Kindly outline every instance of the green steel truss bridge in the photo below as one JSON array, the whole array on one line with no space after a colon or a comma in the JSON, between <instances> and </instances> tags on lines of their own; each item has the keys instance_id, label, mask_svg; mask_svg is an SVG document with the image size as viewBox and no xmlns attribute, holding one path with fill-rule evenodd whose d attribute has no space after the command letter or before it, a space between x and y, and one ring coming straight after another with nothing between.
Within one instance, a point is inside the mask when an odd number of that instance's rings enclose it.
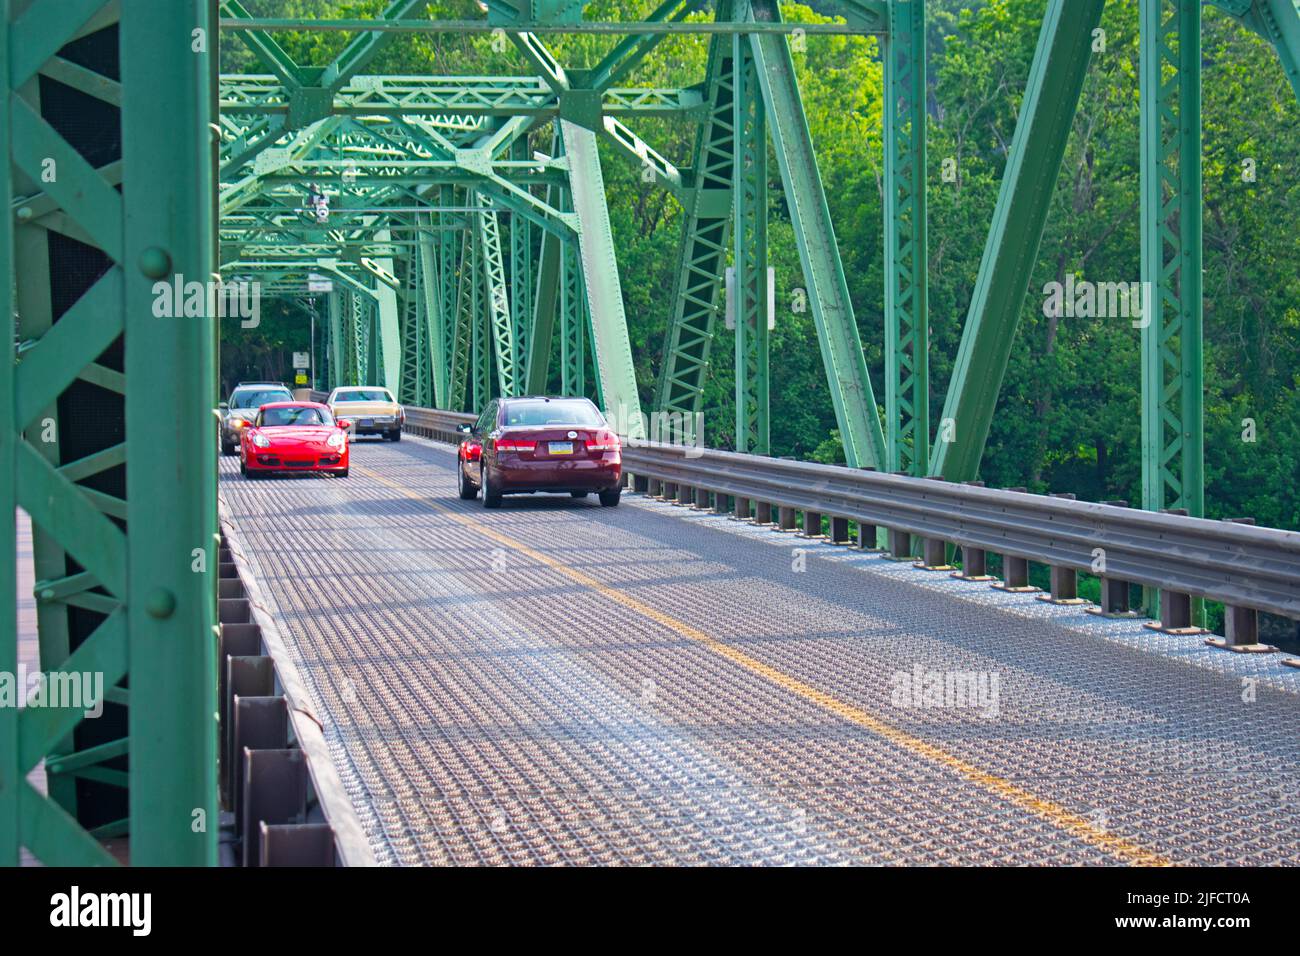
<instances>
[{"instance_id":1,"label":"green steel truss bridge","mask_svg":"<svg viewBox=\"0 0 1300 956\"><path fill-rule=\"evenodd\" d=\"M1258 611L1295 616L1300 548L1293 533L1202 521L1201 0L1141 0L1142 278L1151 295L1142 337L1143 502L1129 520L1079 501L1024 505L975 481L1105 0L1049 0L949 388L936 417L929 386L925 5L921 0L828 0L809 5L838 19L816 24L784 20L775 0L667 0L638 22L588 21L578 0L487 0L480 20L436 20L424 0L395 0L374 20L259 19L234 0L0 0L0 126L10 159L0 170L0 276L14 326L0 372L0 616L15 621L17 508L30 517L39 660L48 673L102 673L106 712L92 721L75 708L0 706L0 863L17 863L22 848L49 864L130 863L215 865L223 856L222 807L241 805L236 825L278 819L259 844L307 856L319 835L303 808L273 811L245 781L238 743L293 736L312 764L310 804L331 823L341 858L365 862L518 862L569 809L584 822L539 857L544 862L992 860L1114 862L1218 861L1227 835L1142 824L1125 811L1154 800L1169 819L1188 806L1257 801L1268 780L1208 777L1141 796L1116 784L1109 826L1094 819L1064 783L1040 794L1021 775L1085 759L1069 745L1003 747L977 724L884 720L871 690L882 661L875 637L843 655L767 653L745 642L774 621L798 634L803 608L847 616L849 633L919 629L935 664L975 656L1023 669L1017 720L1087 698L1116 722L1164 706L1168 736L1116 733L1088 773L1134 766L1161 749L1194 764L1208 727L1234 724L1225 705L1188 706L1208 689L1236 695L1237 665L1262 669L1261 709L1282 725L1297 690L1275 656L1224 655L1197 671L1171 661L1169 648L1122 646L1129 585L1146 587L1166 640L1193 633L1199 598L1229 604L1229 646L1254 647ZM157 284L217 281L298 302L315 326L313 389L368 382L393 388L428 441L374 451L359 480L254 499L216 454L217 318L159 314ZM574 504L549 523L537 508L483 522L459 505L418 509L450 492L449 425L496 395L589 394L634 443L666 415L691 435L716 339L735 346L736 451L692 464L662 450L629 459L634 520L621 527ZM790 49L835 34L880 36L885 84L885 391L879 403L868 371ZM541 644L552 664L530 673L518 655L496 672L422 659L418 686L385 663L369 677L397 690L382 706L320 661L370 660L365 630L418 657L421 632L453 658L471 651L437 609L389 614L444 587L408 561L414 547L450 575L478 560L475 547L499 548L523 569L518 587L558 588L603 627L655 645L658 664L699 676L693 690L655 684L629 646L539 625L515 647L501 602L459 581L503 657ZM852 480L769 460L768 188L777 178L784 194ZM602 171L602 147L674 197L686 211L656 377L637 378ZM968 581L981 580L985 553L1004 553L1002 596L1023 588L1027 561L1053 567L1043 620L1005 625L1029 655L1015 663L989 639L1014 613L905 579L927 573L874 555L879 549L942 570L956 546ZM486 33L518 51L524 76L385 75L370 70L386 46L412 34ZM1128 559L1104 581L1104 643L1067 651L1077 571L1089 569L1085 529ZM1272 45L1300 95L1300 8L1294 0L1215 0ZM666 36L707 35L707 69L687 88L637 87L637 68ZM817 587L780 583L790 555L748 522L798 531L798 514L816 562L855 540L864 569L840 565ZM821 803L787 844L756 837L743 821L804 812L754 781L781 778L785 766L807 774ZM354 546L405 586L305 571L300 509L339 523L318 544L336 568ZM1284 735L1236 736L1217 757L1296 774L1300 756ZM330 63L298 64L276 38L303 29L351 34ZM696 147L678 166L635 132L645 117L691 125ZM730 618L707 598L692 561L704 562L764 606ZM681 590L640 590L618 551L662 557L690 581ZM966 853L933 852L942 817L908 813L930 800L969 810ZM608 53L580 70L554 56L547 39L576 32L607 37ZM1300 854L1294 806L1265 813L1276 861ZM348 711L359 696L425 745L385 756L383 722ZM608 535L599 568L579 571L563 563L585 525ZM644 785L665 796L620 832L619 786ZM256 55L257 73L220 75L216 51L234 37ZM865 786L903 820L894 840L866 826ZM547 727L484 730L497 704L536 712ZM1145 704L1108 682L1118 667L1165 691ZM618 725L603 736L565 721L594 707ZM19 645L7 623L0 636L0 674L18 670ZM729 782L727 806L691 787L698 776ZM534 790L501 784L505 766L533 768ZM830 772L847 763L884 768L875 783ZM344 582L358 600L308 612ZM977 628L967 642L931 647L945 628ZM445 746L428 743L433 713L449 715ZM285 705L313 706L319 739ZM1206 541L1241 564L1224 573ZM567 688L540 702L524 687ZM770 718L771 749L753 745ZM704 814L706 836L681 837ZM932 489L956 489L941 509ZM844 604L858 587L878 597Z\"/></svg>"}]
</instances>

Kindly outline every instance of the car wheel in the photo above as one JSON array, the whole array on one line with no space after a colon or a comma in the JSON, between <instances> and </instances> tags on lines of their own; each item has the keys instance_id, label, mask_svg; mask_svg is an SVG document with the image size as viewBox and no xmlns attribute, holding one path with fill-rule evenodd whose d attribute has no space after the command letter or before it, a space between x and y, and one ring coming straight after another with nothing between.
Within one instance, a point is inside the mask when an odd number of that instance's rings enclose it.
<instances>
[{"instance_id":1,"label":"car wheel","mask_svg":"<svg viewBox=\"0 0 1300 956\"><path fill-rule=\"evenodd\" d=\"M482 492L483 504L485 508L492 509L500 508L502 496L491 488L489 481L489 475L486 466L481 466L480 476L480 487Z\"/></svg>"},{"instance_id":2,"label":"car wheel","mask_svg":"<svg viewBox=\"0 0 1300 956\"><path fill-rule=\"evenodd\" d=\"M387 436L391 441L396 442L400 442L402 437L401 429L398 429Z\"/></svg>"},{"instance_id":3,"label":"car wheel","mask_svg":"<svg viewBox=\"0 0 1300 956\"><path fill-rule=\"evenodd\" d=\"M607 507L613 507L618 505L621 497L621 487L614 487L616 488L600 492L599 497L601 505Z\"/></svg>"},{"instance_id":4,"label":"car wheel","mask_svg":"<svg viewBox=\"0 0 1300 956\"><path fill-rule=\"evenodd\" d=\"M350 472L350 466L349 468L345 468L340 471L336 472L337 476L341 478L347 478Z\"/></svg>"},{"instance_id":5,"label":"car wheel","mask_svg":"<svg viewBox=\"0 0 1300 956\"><path fill-rule=\"evenodd\" d=\"M247 477L248 475L248 470L245 463L241 458L240 465L240 472L242 476Z\"/></svg>"},{"instance_id":6,"label":"car wheel","mask_svg":"<svg viewBox=\"0 0 1300 956\"><path fill-rule=\"evenodd\" d=\"M587 498L589 493L584 491L574 491L570 493L572 498L577 499L583 499Z\"/></svg>"},{"instance_id":7,"label":"car wheel","mask_svg":"<svg viewBox=\"0 0 1300 956\"><path fill-rule=\"evenodd\" d=\"M477 497L478 489L469 482L466 478L464 468L458 459L457 465L458 481L458 491L460 499L465 500L471 500Z\"/></svg>"},{"instance_id":8,"label":"car wheel","mask_svg":"<svg viewBox=\"0 0 1300 956\"><path fill-rule=\"evenodd\" d=\"M233 444L228 444L223 441L221 444L221 453L224 455L233 455L236 451L236 446Z\"/></svg>"}]
</instances>

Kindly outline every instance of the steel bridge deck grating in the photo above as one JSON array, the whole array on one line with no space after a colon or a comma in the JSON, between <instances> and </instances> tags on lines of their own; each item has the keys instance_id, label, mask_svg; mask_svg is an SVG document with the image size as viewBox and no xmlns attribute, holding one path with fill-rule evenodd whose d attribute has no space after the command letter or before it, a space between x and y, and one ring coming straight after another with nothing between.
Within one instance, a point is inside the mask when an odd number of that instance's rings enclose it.
<instances>
[{"instance_id":1,"label":"steel bridge deck grating","mask_svg":"<svg viewBox=\"0 0 1300 956\"><path fill-rule=\"evenodd\" d=\"M444 445L408 440L399 445L357 443L351 478L242 482L231 459L224 460L221 489L312 693L336 763L382 863L672 863L771 864L938 863L1101 864L1125 862L1126 856L1069 824L1072 820L1174 863L1295 863L1300 853L1294 790L1300 775L1294 680L1275 661L1202 649L1197 639L1150 636L1135 622L1100 619L834 546L631 495L617 510L566 498L513 498L497 513L456 498L452 454ZM998 709L898 707L890 683L919 663L925 671L997 674ZM1037 814L961 768L970 766L1057 809ZM810 697L809 687L888 729L866 727ZM493 532L543 554L545 562L488 536ZM745 664L706 644L700 635L745 654ZM918 756L916 741L940 749L943 760ZM1242 677L1258 677L1249 702Z\"/></svg>"}]
</instances>

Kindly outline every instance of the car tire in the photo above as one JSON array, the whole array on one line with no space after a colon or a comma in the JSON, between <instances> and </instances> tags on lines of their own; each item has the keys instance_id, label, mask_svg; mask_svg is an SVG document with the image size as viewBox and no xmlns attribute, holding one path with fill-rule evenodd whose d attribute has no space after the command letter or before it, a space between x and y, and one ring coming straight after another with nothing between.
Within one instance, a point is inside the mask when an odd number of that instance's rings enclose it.
<instances>
[{"instance_id":1,"label":"car tire","mask_svg":"<svg viewBox=\"0 0 1300 956\"><path fill-rule=\"evenodd\" d=\"M605 507L614 507L618 505L621 497L621 487L617 487L599 493L600 504Z\"/></svg>"},{"instance_id":2,"label":"car tire","mask_svg":"<svg viewBox=\"0 0 1300 956\"><path fill-rule=\"evenodd\" d=\"M400 442L402 437L401 429L399 429L388 434L387 437L390 441L396 442Z\"/></svg>"},{"instance_id":3,"label":"car tire","mask_svg":"<svg viewBox=\"0 0 1300 956\"><path fill-rule=\"evenodd\" d=\"M240 465L240 473L242 476L247 477L249 473L245 463L241 458Z\"/></svg>"},{"instance_id":4,"label":"car tire","mask_svg":"<svg viewBox=\"0 0 1300 956\"><path fill-rule=\"evenodd\" d=\"M572 491L570 493L572 498L577 499L583 499L587 498L589 493L584 491Z\"/></svg>"},{"instance_id":5,"label":"car tire","mask_svg":"<svg viewBox=\"0 0 1300 956\"><path fill-rule=\"evenodd\" d=\"M350 466L349 468L345 468L340 471L336 472L336 475L341 478L345 478L349 476L350 470Z\"/></svg>"},{"instance_id":6,"label":"car tire","mask_svg":"<svg viewBox=\"0 0 1300 956\"><path fill-rule=\"evenodd\" d=\"M478 496L478 488L471 484L466 478L463 467L459 459L457 463L458 481L458 491L460 500L472 500Z\"/></svg>"},{"instance_id":7,"label":"car tire","mask_svg":"<svg viewBox=\"0 0 1300 956\"><path fill-rule=\"evenodd\" d=\"M236 453L236 445L232 444L228 444L223 441L221 444L221 451L222 455L231 455Z\"/></svg>"},{"instance_id":8,"label":"car tire","mask_svg":"<svg viewBox=\"0 0 1300 956\"><path fill-rule=\"evenodd\" d=\"M480 475L480 485L484 507L488 509L495 509L500 507L502 502L502 496L491 488L489 478L489 474L486 466L481 466Z\"/></svg>"}]
</instances>

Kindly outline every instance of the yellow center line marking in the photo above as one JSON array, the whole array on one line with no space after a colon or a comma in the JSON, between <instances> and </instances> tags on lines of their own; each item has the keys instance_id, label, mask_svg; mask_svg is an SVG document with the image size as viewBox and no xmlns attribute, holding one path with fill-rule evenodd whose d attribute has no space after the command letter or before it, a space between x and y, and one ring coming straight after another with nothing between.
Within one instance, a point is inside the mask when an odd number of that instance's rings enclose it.
<instances>
[{"instance_id":1,"label":"yellow center line marking","mask_svg":"<svg viewBox=\"0 0 1300 956\"><path fill-rule=\"evenodd\" d=\"M916 755L954 771L989 792L1040 817L1069 834L1130 864L1145 866L1171 866L1173 861L1147 848L1103 830L1088 819L981 768L925 740L894 727L865 710L845 702L775 668L678 619L481 523L473 518L435 502L371 470L354 466L355 470L510 549L520 553L619 604L701 645L743 668Z\"/></svg>"}]
</instances>

